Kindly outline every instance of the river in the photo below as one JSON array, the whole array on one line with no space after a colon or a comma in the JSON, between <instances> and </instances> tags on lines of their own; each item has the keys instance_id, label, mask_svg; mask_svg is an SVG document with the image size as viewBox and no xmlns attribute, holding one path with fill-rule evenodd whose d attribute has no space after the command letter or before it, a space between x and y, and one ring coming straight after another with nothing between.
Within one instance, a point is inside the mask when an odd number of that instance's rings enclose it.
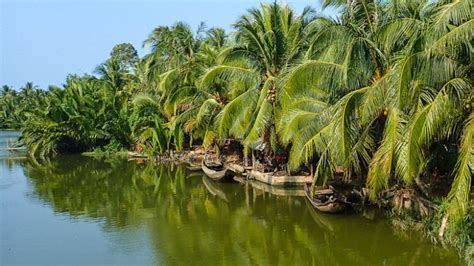
<instances>
[{"instance_id":1,"label":"river","mask_svg":"<svg viewBox=\"0 0 474 266\"><path fill-rule=\"evenodd\" d=\"M105 264L140 265L387 265L462 265L461 260L454 250L434 245L415 232L395 230L386 219L371 211L361 214L327 215L315 211L297 191L284 191L255 184L217 183L205 178L200 172L192 172L181 166L133 162L118 159L98 160L78 155L58 157L46 162L25 159L21 153L7 153L4 146L18 137L18 132L0 131L0 176L1 224L0 233L1 265L23 264L44 265L101 265Z\"/></svg>"}]
</instances>

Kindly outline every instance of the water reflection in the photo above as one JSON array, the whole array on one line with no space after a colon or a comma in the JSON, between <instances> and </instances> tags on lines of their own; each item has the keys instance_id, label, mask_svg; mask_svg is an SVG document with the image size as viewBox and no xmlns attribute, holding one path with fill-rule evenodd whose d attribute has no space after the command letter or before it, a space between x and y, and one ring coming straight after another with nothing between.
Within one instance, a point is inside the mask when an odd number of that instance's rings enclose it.
<instances>
[{"instance_id":1,"label":"water reflection","mask_svg":"<svg viewBox=\"0 0 474 266\"><path fill-rule=\"evenodd\" d=\"M455 265L459 262L454 252L436 247L415 236L408 239L401 239L394 235L391 228L385 220L378 219L370 220L358 215L346 216L324 215L313 210L306 202L304 197L276 195L250 184L228 184L216 183L199 174L188 172L184 167L162 165L130 163L119 160L100 161L79 156L68 156L53 161L40 163L29 161L23 167L34 188L32 197L39 199L59 213L64 213L73 218L92 222L103 219L106 231L117 232L133 225L144 225L147 231L156 262L166 264L191 264L296 265L353 265L357 264L370 265L374 264L397 265L407 264L418 265Z\"/></svg>"}]
</instances>

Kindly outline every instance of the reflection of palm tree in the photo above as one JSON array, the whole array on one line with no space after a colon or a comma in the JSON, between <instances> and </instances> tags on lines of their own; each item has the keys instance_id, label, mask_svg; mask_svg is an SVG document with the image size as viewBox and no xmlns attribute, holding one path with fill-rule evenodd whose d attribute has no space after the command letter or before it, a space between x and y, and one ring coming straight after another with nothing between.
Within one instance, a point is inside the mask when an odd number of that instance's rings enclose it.
<instances>
[{"instance_id":1,"label":"reflection of palm tree","mask_svg":"<svg viewBox=\"0 0 474 266\"><path fill-rule=\"evenodd\" d=\"M106 162L75 156L67 157L37 165L30 161L25 163L25 172L31 178L35 195L48 204L57 212L67 213L72 217L88 220L98 218L105 221L106 230L126 229L129 224L145 224L157 258L164 264L204 263L211 264L233 263L244 264L309 264L341 264L353 262L368 264L379 264L381 256L390 264L402 263L409 259L417 243L408 243L386 237L389 228L387 224L374 222L362 223L358 217L320 216L327 226L317 227L303 203L304 199L299 197L277 196L248 187L242 192L242 185L210 183L216 191L222 192L228 198L227 202L210 194L199 178L186 178L186 169L180 166L173 169L167 165L137 164L116 160ZM429 252L419 256L430 256Z\"/></svg>"}]
</instances>

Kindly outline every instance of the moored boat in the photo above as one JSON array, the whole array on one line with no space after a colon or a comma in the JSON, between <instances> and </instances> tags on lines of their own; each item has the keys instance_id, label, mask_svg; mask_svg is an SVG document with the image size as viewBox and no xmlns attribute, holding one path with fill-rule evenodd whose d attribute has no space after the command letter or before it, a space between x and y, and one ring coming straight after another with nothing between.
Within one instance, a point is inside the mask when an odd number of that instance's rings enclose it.
<instances>
[{"instance_id":1,"label":"moored boat","mask_svg":"<svg viewBox=\"0 0 474 266\"><path fill-rule=\"evenodd\" d=\"M216 181L223 181L232 180L232 176L231 171L230 171L226 168L222 166L207 166L204 160L203 160L201 164L202 171L210 178Z\"/></svg>"},{"instance_id":2,"label":"moored boat","mask_svg":"<svg viewBox=\"0 0 474 266\"><path fill-rule=\"evenodd\" d=\"M232 172L236 175L246 175L245 168L242 166L238 164L234 163L227 163L225 164L225 168L226 168Z\"/></svg>"},{"instance_id":3,"label":"moored boat","mask_svg":"<svg viewBox=\"0 0 474 266\"><path fill-rule=\"evenodd\" d=\"M189 163L186 167L188 170L193 171L198 171L202 170L202 169L201 165L200 165Z\"/></svg>"},{"instance_id":4,"label":"moored boat","mask_svg":"<svg viewBox=\"0 0 474 266\"><path fill-rule=\"evenodd\" d=\"M312 182L313 178L312 176L306 176L304 175L298 176L280 175L277 173L270 172L264 173L256 170L252 170L248 172L249 178L274 186L296 186L300 185L301 186L307 183Z\"/></svg>"},{"instance_id":5,"label":"moored boat","mask_svg":"<svg viewBox=\"0 0 474 266\"><path fill-rule=\"evenodd\" d=\"M338 213L343 211L347 209L349 205L346 201L343 195L339 194L331 188L326 189L316 190L313 196L311 194L311 189L309 184L305 184L305 193L306 197L310 202L313 207L322 212L331 213Z\"/></svg>"},{"instance_id":6,"label":"moored boat","mask_svg":"<svg viewBox=\"0 0 474 266\"><path fill-rule=\"evenodd\" d=\"M145 154L137 152L130 151L127 154L129 159L130 158L141 158L145 159L149 157Z\"/></svg>"}]
</instances>

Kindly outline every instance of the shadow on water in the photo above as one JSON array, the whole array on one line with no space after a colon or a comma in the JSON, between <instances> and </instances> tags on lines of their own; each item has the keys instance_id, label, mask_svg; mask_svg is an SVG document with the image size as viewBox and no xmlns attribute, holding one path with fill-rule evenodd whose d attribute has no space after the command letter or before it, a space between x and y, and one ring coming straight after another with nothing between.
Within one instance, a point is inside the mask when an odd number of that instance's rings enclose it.
<instances>
[{"instance_id":1,"label":"shadow on water","mask_svg":"<svg viewBox=\"0 0 474 266\"><path fill-rule=\"evenodd\" d=\"M133 224L145 226L156 261L166 264L207 264L308 265L375 265L457 265L459 262L455 252L431 245L416 234L408 238L396 235L386 220L381 218L367 219L360 215L326 215L315 211L306 202L304 197L276 195L252 185L236 183L216 183L199 174L193 173L181 166L129 163L119 160L100 161L80 156L67 156L40 164L29 161L24 164L24 170L34 189L32 196L50 206L55 212L67 214L70 218L93 222L96 218L104 221L105 231L119 231Z\"/></svg>"}]
</instances>

